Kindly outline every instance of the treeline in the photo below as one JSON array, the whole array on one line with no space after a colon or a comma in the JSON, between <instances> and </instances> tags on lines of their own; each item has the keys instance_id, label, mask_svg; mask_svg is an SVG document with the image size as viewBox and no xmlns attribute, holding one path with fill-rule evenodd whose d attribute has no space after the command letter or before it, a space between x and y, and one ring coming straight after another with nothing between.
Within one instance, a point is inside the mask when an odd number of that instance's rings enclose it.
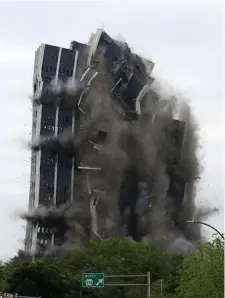
<instances>
[{"instance_id":1,"label":"treeline","mask_svg":"<svg viewBox=\"0 0 225 298\"><path fill-rule=\"evenodd\" d=\"M5 264L0 264L0 292L17 293L24 296L40 296L43 298L51 298L101 297L110 298L142 298L146 297L146 286L130 286L124 287L120 286L110 287L107 286L102 289L95 289L89 290L81 288L81 277L83 272L102 272L106 275L131 275L146 274L149 270L151 273L151 278L152 298L156 298L160 297L167 298L220 298L224 297L224 243L218 239L210 243L206 243L199 245L199 253L193 254L186 258L181 255L169 255L153 246L116 239L108 239L101 242L92 242L85 248L62 254L60 256L48 258L32 263L28 262L25 256L21 253ZM105 279L105 283L124 283L141 284L146 283L146 279L142 277L132 278L115 278ZM163 290L163 296L160 295Z\"/></svg>"}]
</instances>

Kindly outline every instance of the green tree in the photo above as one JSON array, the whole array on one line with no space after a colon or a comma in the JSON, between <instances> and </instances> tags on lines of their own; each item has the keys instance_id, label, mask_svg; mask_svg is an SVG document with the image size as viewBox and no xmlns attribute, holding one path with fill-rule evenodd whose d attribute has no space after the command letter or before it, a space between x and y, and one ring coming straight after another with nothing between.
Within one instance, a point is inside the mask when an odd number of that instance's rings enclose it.
<instances>
[{"instance_id":1,"label":"green tree","mask_svg":"<svg viewBox=\"0 0 225 298\"><path fill-rule=\"evenodd\" d=\"M170 264L169 273L167 277L164 281L163 283L163 287L164 293L175 294L176 290L179 285L179 276L180 276L179 272L182 264L184 260L184 256L181 254L170 255Z\"/></svg>"},{"instance_id":2,"label":"green tree","mask_svg":"<svg viewBox=\"0 0 225 298\"><path fill-rule=\"evenodd\" d=\"M180 271L179 287L178 288L176 297L194 298L220 298L224 297L224 244L221 240L217 239L211 243L206 243L199 246L199 252L196 254L192 254L184 263Z\"/></svg>"},{"instance_id":3,"label":"green tree","mask_svg":"<svg viewBox=\"0 0 225 298\"><path fill-rule=\"evenodd\" d=\"M39 262L29 264L26 259L17 257L12 259L5 265L7 281L7 291L13 293L17 292L21 295L26 295L33 296L69 298L80 297L80 293L83 297L102 298L100 297L111 298L117 297L122 298L138 298L146 297L146 287L142 286L122 287L118 286L114 287L106 287L103 289L81 289L81 277L83 272L102 272L106 275L133 275L146 274L149 270L151 273L151 282L154 283L161 279L164 279L164 297L169 297L167 293L174 293L177 286L178 267L182 261L181 257L170 256L154 246L119 239L113 238L98 242L99 241L90 242L88 246L84 248L74 250L68 253L61 254L56 257L47 258ZM146 283L146 277L136 277L134 278L106 278L105 283L133 283L142 284Z\"/></svg>"},{"instance_id":4,"label":"green tree","mask_svg":"<svg viewBox=\"0 0 225 298\"><path fill-rule=\"evenodd\" d=\"M43 263L44 262L39 262L35 263L29 264L24 264L14 270L9 278L7 282L8 286L7 288L7 292L14 293L18 293L25 296L41 296L42 298L49 297L59 298L63 297L64 293L67 289L65 278L65 276L61 274L60 270L56 266Z\"/></svg>"},{"instance_id":5,"label":"green tree","mask_svg":"<svg viewBox=\"0 0 225 298\"><path fill-rule=\"evenodd\" d=\"M3 263L1 261L0 263L0 292L3 292L5 288L5 279L6 281L5 272L5 267Z\"/></svg>"},{"instance_id":6,"label":"green tree","mask_svg":"<svg viewBox=\"0 0 225 298\"><path fill-rule=\"evenodd\" d=\"M142 243L134 243L129 241L112 238L101 242L91 242L87 247L75 251L65 258L62 258L63 266L68 269L68 274L73 276L77 280L81 279L82 272L103 272L107 275L124 274L122 275L137 274L145 274L149 271L151 271L151 279L154 281L160 278L165 278L168 276L170 268L170 260L169 256L158 249L154 246L146 245ZM98 295L95 297L136 297L138 292L139 294L143 292L143 287L116 287L107 287L102 290L91 290L92 295ZM142 277L140 278L120 278L106 279L106 282L123 283L146 283L146 278ZM84 294L88 291L89 295L91 291L83 290ZM58 265L60 262L58 259Z\"/></svg>"}]
</instances>

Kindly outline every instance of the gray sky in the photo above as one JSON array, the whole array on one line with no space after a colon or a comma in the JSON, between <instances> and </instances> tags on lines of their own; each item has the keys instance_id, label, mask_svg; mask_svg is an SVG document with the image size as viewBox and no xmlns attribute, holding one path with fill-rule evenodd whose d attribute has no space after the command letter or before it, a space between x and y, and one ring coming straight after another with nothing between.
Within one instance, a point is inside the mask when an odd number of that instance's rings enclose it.
<instances>
[{"instance_id":1,"label":"gray sky","mask_svg":"<svg viewBox=\"0 0 225 298\"><path fill-rule=\"evenodd\" d=\"M224 228L223 223L224 210L223 203L223 158L225 133L223 128L223 94L222 90L223 40L222 24L223 20L223 1L216 0L206 1L191 0L173 1L128 1L83 2L7 3L0 3L0 95L2 105L0 112L0 166L0 260L13 256L22 245L25 223L15 217L15 213L28 207L30 164L30 154L25 145L30 138L31 124L31 104L28 96L31 95L34 54L35 49L42 43L46 43L64 47L68 47L71 40L87 42L91 33L99 27L103 28L114 37L122 35L134 51L152 59L156 63L154 74L170 84L176 90L184 94L190 101L201 128L201 139L204 170L197 194L199 204L214 206L220 208L220 212L206 221L210 223L223 232Z\"/></svg>"}]
</instances>

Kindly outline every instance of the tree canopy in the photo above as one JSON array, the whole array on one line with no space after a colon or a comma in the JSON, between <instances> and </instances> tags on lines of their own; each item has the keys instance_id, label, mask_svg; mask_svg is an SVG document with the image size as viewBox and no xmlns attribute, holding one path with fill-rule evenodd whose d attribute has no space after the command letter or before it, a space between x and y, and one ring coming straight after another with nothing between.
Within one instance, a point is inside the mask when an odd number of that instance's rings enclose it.
<instances>
[{"instance_id":1,"label":"tree canopy","mask_svg":"<svg viewBox=\"0 0 225 298\"><path fill-rule=\"evenodd\" d=\"M0 290L23 295L60 298L85 297L127 298L146 297L146 286L136 286L124 287L120 286L112 287L106 287L102 289L81 289L81 277L83 272L101 272L106 275L132 275L145 274L149 271L151 272L152 294L152 298L160 297L160 293L163 288L163 298L176 298L180 297L184 298L188 297L193 298L222 297L223 289L223 260L224 244L218 240L212 243L207 243L199 245L199 252L184 259L183 255L170 255L160 250L154 246L125 240L115 239L108 239L101 242L90 242L87 247L79 249L53 257L44 259L33 263L29 263L26 258L14 258L4 265L0 265L0 286L5 289ZM146 283L146 277L118 278L109 278L105 277L105 283L126 283L141 284Z\"/></svg>"},{"instance_id":2,"label":"tree canopy","mask_svg":"<svg viewBox=\"0 0 225 298\"><path fill-rule=\"evenodd\" d=\"M219 298L224 297L224 243L218 239L217 239L211 243L207 243L198 246L199 250L199 254L192 254L186 261L181 268L180 272L179 285L177 290L177 294L181 297L193 298L194 297L199 298L208 297Z\"/></svg>"}]
</instances>

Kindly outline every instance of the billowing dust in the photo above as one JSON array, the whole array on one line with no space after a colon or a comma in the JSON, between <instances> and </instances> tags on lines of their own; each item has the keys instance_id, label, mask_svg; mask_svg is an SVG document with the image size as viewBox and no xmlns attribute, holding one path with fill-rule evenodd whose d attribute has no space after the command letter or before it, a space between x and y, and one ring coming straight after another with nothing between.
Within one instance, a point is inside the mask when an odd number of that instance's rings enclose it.
<instances>
[{"instance_id":1,"label":"billowing dust","mask_svg":"<svg viewBox=\"0 0 225 298\"><path fill-rule=\"evenodd\" d=\"M58 154L67 155L75 159L74 197L71 201L69 197L63 198L66 203L58 207L54 206L40 206L21 216L34 226L40 225L51 229L51 233L62 233L61 245L57 246L46 247L40 251L45 255L86 245L91 238L103 239L109 237L123 237L147 243L154 242L161 247L170 251L187 250L201 237L199 225L188 224L186 220L202 218L211 214L211 209L197 209L195 205L196 187L200 173L200 168L197 152L199 148L198 127L192 115L190 106L175 96L161 97L158 92L151 83L153 78L147 77L148 92L141 101L141 112L138 116L132 108L128 108L125 103L115 99L111 88L116 84L112 72L109 71L104 53L104 47L100 45L97 49L95 63L92 67L92 74L98 72L89 85L87 80L70 82L52 89L51 100L45 101L46 97L42 94L35 98L35 105L59 103L59 94L75 111L75 134L65 132L54 137L39 140L31 145L32 151L47 150L54 156ZM120 43L122 56L130 55L127 63L131 71L138 62L144 72L148 73L148 66L137 56L132 54L126 44ZM179 121L173 120L175 114L179 116Z\"/></svg>"}]
</instances>

